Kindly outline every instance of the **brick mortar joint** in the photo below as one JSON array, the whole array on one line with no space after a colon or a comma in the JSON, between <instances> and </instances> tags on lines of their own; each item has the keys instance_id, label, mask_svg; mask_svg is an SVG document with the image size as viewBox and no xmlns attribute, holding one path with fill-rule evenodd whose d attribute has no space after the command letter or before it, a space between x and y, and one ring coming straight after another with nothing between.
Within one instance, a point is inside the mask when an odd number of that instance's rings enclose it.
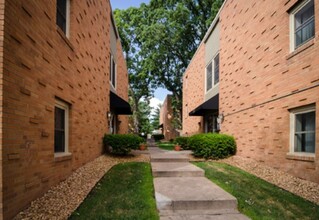
<instances>
[{"instance_id":1,"label":"brick mortar joint","mask_svg":"<svg viewBox=\"0 0 319 220\"><path fill-rule=\"evenodd\" d=\"M271 99L261 103L257 104L255 104L250 107L245 108L232 113L226 114L225 117L234 115L241 112L258 107L262 105L270 103L290 96L293 95L309 90L314 88L319 87L319 83L316 84L302 89L301 89L297 91L292 92L288 94L283 95L276 98Z\"/></svg>"}]
</instances>

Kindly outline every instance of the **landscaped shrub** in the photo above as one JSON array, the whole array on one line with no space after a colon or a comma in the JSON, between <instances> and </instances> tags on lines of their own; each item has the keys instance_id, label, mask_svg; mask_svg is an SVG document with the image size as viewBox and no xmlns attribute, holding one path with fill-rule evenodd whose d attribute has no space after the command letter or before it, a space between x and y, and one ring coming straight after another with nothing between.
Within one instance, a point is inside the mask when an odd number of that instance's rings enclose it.
<instances>
[{"instance_id":1,"label":"landscaped shrub","mask_svg":"<svg viewBox=\"0 0 319 220\"><path fill-rule=\"evenodd\" d=\"M189 137L178 137L174 140L174 144L175 143L179 145L185 150L191 150L189 143L188 144Z\"/></svg>"},{"instance_id":2,"label":"landscaped shrub","mask_svg":"<svg viewBox=\"0 0 319 220\"><path fill-rule=\"evenodd\" d=\"M144 139L136 135L130 134L115 134L109 135L111 134L106 134L103 139L103 143L106 150L108 152L118 155L126 155L133 149L138 149L140 144L140 143L144 142Z\"/></svg>"},{"instance_id":3,"label":"landscaped shrub","mask_svg":"<svg viewBox=\"0 0 319 220\"><path fill-rule=\"evenodd\" d=\"M162 134L154 134L153 137L155 141L159 141L163 139L164 139L164 135Z\"/></svg>"},{"instance_id":4,"label":"landscaped shrub","mask_svg":"<svg viewBox=\"0 0 319 220\"><path fill-rule=\"evenodd\" d=\"M236 143L233 137L225 134L207 133L209 134L199 134L191 136L188 141L189 146L192 146L192 151L193 149L194 156L201 157L203 157L207 159L218 159L225 158L236 153Z\"/></svg>"}]
</instances>

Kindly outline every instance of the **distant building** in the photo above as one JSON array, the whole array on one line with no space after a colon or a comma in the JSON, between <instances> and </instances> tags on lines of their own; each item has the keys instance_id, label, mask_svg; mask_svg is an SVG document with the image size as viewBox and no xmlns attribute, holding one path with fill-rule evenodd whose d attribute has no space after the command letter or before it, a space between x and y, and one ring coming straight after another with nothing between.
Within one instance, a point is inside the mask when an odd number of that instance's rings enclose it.
<instances>
[{"instance_id":1,"label":"distant building","mask_svg":"<svg viewBox=\"0 0 319 220\"><path fill-rule=\"evenodd\" d=\"M171 95L167 95L160 110L160 128L162 131L162 133L167 141L173 139L175 139L178 134L178 133L174 127L173 124L173 116L172 101L172 97Z\"/></svg>"},{"instance_id":2,"label":"distant building","mask_svg":"<svg viewBox=\"0 0 319 220\"><path fill-rule=\"evenodd\" d=\"M109 0L93 1L72 1L68 0L46 1L0 0L0 16L2 21L0 25L1 69L0 85L1 95L1 128L0 199L0 219L10 219L23 209L29 205L31 201L42 195L50 188L66 178L76 169L99 156L103 151L102 138L105 133L127 133L128 121L126 114L131 114L130 107L126 100L128 99L128 78L127 69L116 27L112 15L110 4Z\"/></svg>"},{"instance_id":3,"label":"distant building","mask_svg":"<svg viewBox=\"0 0 319 220\"><path fill-rule=\"evenodd\" d=\"M183 135L190 135L196 133L211 131L218 131L234 135L238 146L237 154L247 158L251 158L301 178L319 183L319 94L319 43L319 24L318 20L319 4L318 0L288 1L226 0L212 24L187 69L184 75L183 96Z\"/></svg>"}]
</instances>

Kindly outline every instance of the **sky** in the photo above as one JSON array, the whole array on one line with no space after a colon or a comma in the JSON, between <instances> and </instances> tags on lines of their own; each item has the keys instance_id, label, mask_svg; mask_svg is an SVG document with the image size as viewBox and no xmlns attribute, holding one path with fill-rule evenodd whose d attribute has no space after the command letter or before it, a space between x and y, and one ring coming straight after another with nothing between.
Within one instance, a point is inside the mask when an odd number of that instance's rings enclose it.
<instances>
[{"instance_id":1,"label":"sky","mask_svg":"<svg viewBox=\"0 0 319 220\"><path fill-rule=\"evenodd\" d=\"M145 4L149 3L149 0L111 0L112 9L114 10L117 9L125 9L131 7L139 7L141 3L147 3Z\"/></svg>"},{"instance_id":2,"label":"sky","mask_svg":"<svg viewBox=\"0 0 319 220\"><path fill-rule=\"evenodd\" d=\"M113 10L118 9L126 9L130 7L139 7L141 3L149 3L150 0L111 0L111 5ZM152 108L156 108L160 102L162 104L165 99L167 94L169 94L171 93L167 90L163 88L158 88L160 89L155 90L154 96L150 101L150 105Z\"/></svg>"}]
</instances>

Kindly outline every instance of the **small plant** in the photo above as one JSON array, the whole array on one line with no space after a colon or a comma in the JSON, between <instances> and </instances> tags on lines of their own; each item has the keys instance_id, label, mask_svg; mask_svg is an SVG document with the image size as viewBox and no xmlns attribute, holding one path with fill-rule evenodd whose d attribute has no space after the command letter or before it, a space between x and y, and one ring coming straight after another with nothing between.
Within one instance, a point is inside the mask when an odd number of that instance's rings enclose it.
<instances>
[{"instance_id":1,"label":"small plant","mask_svg":"<svg viewBox=\"0 0 319 220\"><path fill-rule=\"evenodd\" d=\"M175 144L174 149L176 151L181 151L181 146L179 144Z\"/></svg>"},{"instance_id":2,"label":"small plant","mask_svg":"<svg viewBox=\"0 0 319 220\"><path fill-rule=\"evenodd\" d=\"M235 139L231 136L223 134L209 133L207 134L200 134L194 135L189 138L188 143L192 148L194 155L195 156L199 157L203 157L206 159L221 159L235 154L236 152L236 144Z\"/></svg>"},{"instance_id":3,"label":"small plant","mask_svg":"<svg viewBox=\"0 0 319 220\"><path fill-rule=\"evenodd\" d=\"M174 143L179 145L185 150L189 150L191 149L189 144L188 143L189 137L177 137L174 141Z\"/></svg>"},{"instance_id":4,"label":"small plant","mask_svg":"<svg viewBox=\"0 0 319 220\"><path fill-rule=\"evenodd\" d=\"M111 134L106 134L103 139L103 143L105 148L107 152L118 155L125 155L129 154L132 149L138 149L140 145L140 144L144 142L144 139L136 135L130 134L115 134L109 135Z\"/></svg>"},{"instance_id":5,"label":"small plant","mask_svg":"<svg viewBox=\"0 0 319 220\"><path fill-rule=\"evenodd\" d=\"M143 151L147 149L147 144L144 142L139 145L139 150Z\"/></svg>"},{"instance_id":6,"label":"small plant","mask_svg":"<svg viewBox=\"0 0 319 220\"><path fill-rule=\"evenodd\" d=\"M164 139L164 135L162 134L154 134L153 137L155 141L159 141Z\"/></svg>"}]
</instances>

